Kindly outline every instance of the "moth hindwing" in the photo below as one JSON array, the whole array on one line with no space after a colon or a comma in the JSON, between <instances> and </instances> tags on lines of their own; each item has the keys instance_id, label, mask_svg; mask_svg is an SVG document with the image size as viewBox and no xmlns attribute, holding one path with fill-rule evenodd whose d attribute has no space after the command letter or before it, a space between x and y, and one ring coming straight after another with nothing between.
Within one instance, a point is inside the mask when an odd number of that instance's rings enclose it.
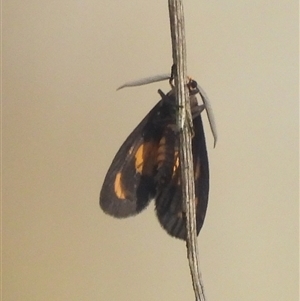
<instances>
[{"instance_id":1,"label":"moth hindwing","mask_svg":"<svg viewBox=\"0 0 300 301\"><path fill-rule=\"evenodd\" d=\"M100 205L104 212L118 218L122 218L134 215L145 209L151 200L155 198L155 206L158 219L163 228L172 236L186 240L186 217L183 208L181 179L179 156L179 138L176 126L176 105L175 96L172 90L165 95L161 92L162 98L133 131L125 141L115 156L107 173L100 194ZM192 82L189 86L191 107L193 118L194 134L192 138L192 149L194 169L197 234L199 233L204 221L208 202L209 184L209 169L205 138L202 121L196 97L193 92Z\"/></svg>"}]
</instances>

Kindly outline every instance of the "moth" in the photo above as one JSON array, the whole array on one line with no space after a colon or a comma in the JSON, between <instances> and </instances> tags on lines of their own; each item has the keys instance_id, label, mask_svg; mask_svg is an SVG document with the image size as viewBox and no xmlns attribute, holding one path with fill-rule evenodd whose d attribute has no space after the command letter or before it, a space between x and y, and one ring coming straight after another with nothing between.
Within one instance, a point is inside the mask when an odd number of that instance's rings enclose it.
<instances>
[{"instance_id":1,"label":"moth","mask_svg":"<svg viewBox=\"0 0 300 301\"><path fill-rule=\"evenodd\" d=\"M157 217L162 227L172 236L183 240L187 238L186 225L186 215L183 207L181 177L179 153L179 131L176 126L176 117L177 109L174 88L166 94L159 90L161 99L131 133L119 149L112 162L105 177L100 194L100 206L105 213L117 218L123 218L136 215L146 208L150 201L154 200ZM194 80L190 79L188 83L189 96L193 121L192 149L194 170L196 219L197 231L198 236L205 218L208 202L209 190L209 167L205 136L200 112L211 108L204 104L207 99L204 93ZM202 98L204 105L198 105L197 94ZM208 113L210 123L214 134L214 122Z\"/></svg>"}]
</instances>

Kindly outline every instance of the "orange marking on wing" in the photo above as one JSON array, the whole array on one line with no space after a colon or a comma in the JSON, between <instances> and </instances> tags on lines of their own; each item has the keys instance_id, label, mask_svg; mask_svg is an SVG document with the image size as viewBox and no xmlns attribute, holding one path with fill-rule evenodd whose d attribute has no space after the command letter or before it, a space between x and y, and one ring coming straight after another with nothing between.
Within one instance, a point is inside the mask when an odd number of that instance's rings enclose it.
<instances>
[{"instance_id":1,"label":"orange marking on wing","mask_svg":"<svg viewBox=\"0 0 300 301\"><path fill-rule=\"evenodd\" d=\"M120 199L126 199L126 196L125 196L121 181L121 173L117 173L116 176L114 183L114 189L116 196Z\"/></svg>"},{"instance_id":2,"label":"orange marking on wing","mask_svg":"<svg viewBox=\"0 0 300 301\"><path fill-rule=\"evenodd\" d=\"M152 175L153 169L153 167L155 162L154 158L156 157L157 151L157 146L152 142L148 142L140 145L135 155L135 168L138 173L146 175Z\"/></svg>"}]
</instances>

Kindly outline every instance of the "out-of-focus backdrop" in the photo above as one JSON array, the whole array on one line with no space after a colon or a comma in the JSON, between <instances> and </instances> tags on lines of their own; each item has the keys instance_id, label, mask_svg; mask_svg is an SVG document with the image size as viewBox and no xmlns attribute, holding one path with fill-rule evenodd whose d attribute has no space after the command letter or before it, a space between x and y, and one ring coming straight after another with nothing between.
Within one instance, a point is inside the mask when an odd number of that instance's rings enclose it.
<instances>
[{"instance_id":1,"label":"out-of-focus backdrop","mask_svg":"<svg viewBox=\"0 0 300 301\"><path fill-rule=\"evenodd\" d=\"M168 236L156 219L153 205L136 217L122 220L113 219L102 212L98 204L99 191L110 163L119 147L131 131L159 99L158 88L168 92L168 82L117 91L117 87L127 81L168 72L172 64L167 1L96 1L92 0L62 1L3 1L2 92L2 295L4 301L62 300L66 301L83 300L145 300L194 300L184 243ZM213 140L205 117L205 124L210 163L211 183L209 206L204 227L198 238L202 272L207 298L212 301L253 300L298 300L298 142L298 1L207 1L185 0L184 4L187 36L188 72L203 86L210 98L214 109L219 135L217 147L213 150Z\"/></svg>"}]
</instances>

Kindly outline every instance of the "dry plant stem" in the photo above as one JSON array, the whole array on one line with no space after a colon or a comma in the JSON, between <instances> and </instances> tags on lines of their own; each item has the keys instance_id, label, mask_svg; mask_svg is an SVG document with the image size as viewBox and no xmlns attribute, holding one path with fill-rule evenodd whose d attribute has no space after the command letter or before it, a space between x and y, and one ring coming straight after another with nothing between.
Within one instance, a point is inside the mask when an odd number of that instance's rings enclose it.
<instances>
[{"instance_id":1,"label":"dry plant stem","mask_svg":"<svg viewBox=\"0 0 300 301\"><path fill-rule=\"evenodd\" d=\"M176 97L179 110L178 109L177 123L180 135L180 148L181 176L183 195L183 205L186 211L187 223L187 255L189 263L195 295L197 301L205 301L204 289L199 268L197 237L196 225L195 198L195 194L192 151L190 125L192 120L188 92L186 85L187 74L186 61L186 49L184 25L183 6L181 0L168 0L169 4L170 23L172 43L173 58L173 62L176 66L175 81Z\"/></svg>"}]
</instances>

